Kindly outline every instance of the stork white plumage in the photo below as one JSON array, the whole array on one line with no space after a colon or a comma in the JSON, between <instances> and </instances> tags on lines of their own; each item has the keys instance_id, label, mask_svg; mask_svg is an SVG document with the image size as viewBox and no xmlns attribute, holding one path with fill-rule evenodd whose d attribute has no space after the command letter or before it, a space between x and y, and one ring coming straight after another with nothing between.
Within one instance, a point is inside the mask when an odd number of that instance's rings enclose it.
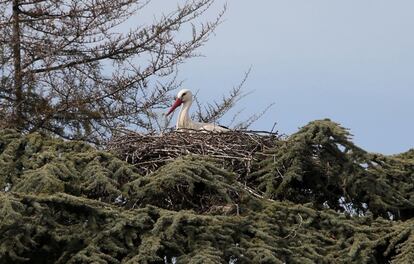
<instances>
[{"instance_id":1,"label":"stork white plumage","mask_svg":"<svg viewBox=\"0 0 414 264\"><path fill-rule=\"evenodd\" d=\"M168 116L170 114L179 106L182 105L177 121L176 126L176 130L183 129L187 129L202 130L209 131L224 132L230 130L226 128L213 123L204 123L196 122L192 121L189 114L189 110L192 104L193 98L192 92L188 89L184 89L178 92L176 100L166 115Z\"/></svg>"}]
</instances>

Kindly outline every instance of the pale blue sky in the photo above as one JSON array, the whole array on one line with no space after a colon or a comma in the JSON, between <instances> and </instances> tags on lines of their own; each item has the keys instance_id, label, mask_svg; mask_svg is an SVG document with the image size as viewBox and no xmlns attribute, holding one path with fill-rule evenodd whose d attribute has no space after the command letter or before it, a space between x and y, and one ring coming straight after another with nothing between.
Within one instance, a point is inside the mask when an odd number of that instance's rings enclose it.
<instances>
[{"instance_id":1,"label":"pale blue sky","mask_svg":"<svg viewBox=\"0 0 414 264\"><path fill-rule=\"evenodd\" d=\"M253 125L253 129L270 130L276 121L278 131L288 134L295 132L300 127L315 119L329 118L352 130L355 143L369 151L391 154L405 151L414 147L414 71L414 0L262 0L258 1L235 0L229 1L224 23L218 28L214 37L200 50L206 57L189 60L180 70L180 76L185 79L184 87L198 91L204 102L209 102L228 90L240 80L247 69L252 65L252 71L244 90L254 92L238 104L240 108L245 108L245 114L259 112L270 103L276 103L263 118ZM154 0L148 9L167 12L177 1ZM224 2L218 1L211 11L218 11Z\"/></svg>"}]
</instances>

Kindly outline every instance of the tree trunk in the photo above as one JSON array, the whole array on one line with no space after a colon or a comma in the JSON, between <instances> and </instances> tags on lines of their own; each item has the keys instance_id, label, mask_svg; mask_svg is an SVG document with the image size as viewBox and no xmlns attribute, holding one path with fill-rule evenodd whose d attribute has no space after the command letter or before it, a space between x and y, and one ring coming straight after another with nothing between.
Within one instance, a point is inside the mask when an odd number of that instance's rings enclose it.
<instances>
[{"instance_id":1,"label":"tree trunk","mask_svg":"<svg viewBox=\"0 0 414 264\"><path fill-rule=\"evenodd\" d=\"M15 122L14 126L20 130L23 126L24 121L23 118L23 84L22 80L21 57L21 48L20 29L19 6L19 0L13 0L13 10L12 19L13 23L12 30L12 41L14 64L14 88L15 92L14 113L14 122Z\"/></svg>"}]
</instances>

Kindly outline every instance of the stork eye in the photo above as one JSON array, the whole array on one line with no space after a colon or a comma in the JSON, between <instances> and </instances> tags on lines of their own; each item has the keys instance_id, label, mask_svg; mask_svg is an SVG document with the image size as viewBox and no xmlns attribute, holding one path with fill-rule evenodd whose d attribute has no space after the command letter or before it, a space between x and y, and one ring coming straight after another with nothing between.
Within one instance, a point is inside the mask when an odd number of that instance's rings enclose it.
<instances>
[{"instance_id":1,"label":"stork eye","mask_svg":"<svg viewBox=\"0 0 414 264\"><path fill-rule=\"evenodd\" d=\"M181 95L183 96L187 95L186 94L186 92Z\"/></svg>"}]
</instances>

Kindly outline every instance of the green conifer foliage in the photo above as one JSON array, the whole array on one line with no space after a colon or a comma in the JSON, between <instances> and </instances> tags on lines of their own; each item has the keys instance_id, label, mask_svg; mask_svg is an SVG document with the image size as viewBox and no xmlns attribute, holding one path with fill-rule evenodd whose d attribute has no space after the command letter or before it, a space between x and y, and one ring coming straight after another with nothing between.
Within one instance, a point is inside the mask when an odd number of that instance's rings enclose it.
<instances>
[{"instance_id":1,"label":"green conifer foliage","mask_svg":"<svg viewBox=\"0 0 414 264\"><path fill-rule=\"evenodd\" d=\"M389 157L367 153L352 144L346 131L333 122L324 120L313 122L287 140L278 142L278 146L267 159L256 165L247 186L237 176L230 166L223 168L223 162L207 157L193 155L175 159L152 173L144 176L137 174L138 169L108 153L99 151L84 143L58 140L36 134L22 135L10 130L0 130L0 263L176 263L382 263L407 264L412 263L414 247L414 218L410 217L412 197L412 155L408 153ZM352 202L351 209L361 207L366 215L353 215L335 203L342 196ZM379 217L383 211L394 213L394 220ZM343 182L351 179L359 182L359 188ZM379 186L387 192L380 196L380 191L371 186ZM328 208L322 204L332 195ZM378 203L369 202L374 196L380 199ZM279 173L291 175L279 180ZM260 191L264 191L267 197L261 197ZM364 210L363 203L368 203L368 208Z\"/></svg>"},{"instance_id":2,"label":"green conifer foliage","mask_svg":"<svg viewBox=\"0 0 414 264\"><path fill-rule=\"evenodd\" d=\"M344 128L329 120L318 120L310 123L284 141L279 141L277 147L269 153L269 158L261 162L258 167L248 178L252 186L263 192L268 197L282 200L286 199L298 203L312 202L318 207L326 206L338 210L351 210L357 213L363 213L369 211L377 216L387 217L392 213L394 218L409 218L414 216L414 161L409 154L404 154L394 157L368 153L354 145L350 140L350 133Z\"/></svg>"},{"instance_id":3,"label":"green conifer foliage","mask_svg":"<svg viewBox=\"0 0 414 264\"><path fill-rule=\"evenodd\" d=\"M11 130L1 130L0 135L0 184L0 189L28 193L47 193L51 194L59 192L88 197L106 201L113 201L121 195L121 189L124 184L139 176L133 167L106 152L98 151L89 145L81 142L66 142L62 140L44 137L37 133L22 136Z\"/></svg>"},{"instance_id":4,"label":"green conifer foliage","mask_svg":"<svg viewBox=\"0 0 414 264\"><path fill-rule=\"evenodd\" d=\"M199 214L189 211L170 211L151 206L147 206L141 209L126 209L85 198L79 198L65 194L43 195L39 196L9 193L1 195L0 209L2 213L1 226L0 263L22 263L26 260L35 263L164 263L164 259L175 258L180 263L226 263L232 259L241 263L384 263L393 258L396 263L410 263L414 220L403 222L396 222L366 217L354 218L328 210L318 211L310 207L284 202L264 202L262 210L238 216L219 216Z\"/></svg>"},{"instance_id":5,"label":"green conifer foliage","mask_svg":"<svg viewBox=\"0 0 414 264\"><path fill-rule=\"evenodd\" d=\"M150 204L163 208L173 210L191 209L202 212L209 210L213 206L237 203L240 199L239 194L243 191L237 187L234 174L219 168L219 165L211 160L207 160L199 157L190 157L184 158L180 158L164 166L155 172L140 178L126 185L127 192L130 202L135 206L141 207Z\"/></svg>"}]
</instances>

